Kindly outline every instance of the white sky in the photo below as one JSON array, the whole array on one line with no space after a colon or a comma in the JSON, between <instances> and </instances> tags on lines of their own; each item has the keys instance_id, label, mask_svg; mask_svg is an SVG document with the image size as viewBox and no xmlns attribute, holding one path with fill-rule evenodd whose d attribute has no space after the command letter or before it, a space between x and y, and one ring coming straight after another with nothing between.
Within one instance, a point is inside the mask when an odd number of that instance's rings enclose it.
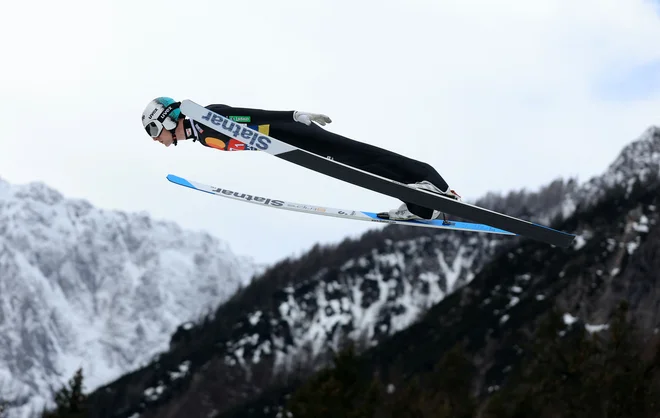
<instances>
[{"instance_id":1,"label":"white sky","mask_svg":"<svg viewBox=\"0 0 660 418\"><path fill-rule=\"evenodd\" d=\"M481 1L449 0L361 1L329 0L151 1L67 0L4 2L0 34L4 40L0 70L0 176L13 183L41 180L70 197L85 198L99 207L148 212L157 218L173 220L188 228L205 230L229 242L234 251L268 263L305 250L316 242L334 242L377 226L371 224L267 209L198 193L169 183L164 176L172 173L221 187L298 202L374 211L398 206L400 202L255 152L224 153L189 142L168 149L150 141L140 124L140 114L147 102L157 96L276 110L304 110L328 114L334 121L327 129L431 163L462 196L470 201L489 191L536 188L560 176L578 176L581 181L604 170L622 148L650 125L660 123L660 27L657 4L635 0L525 0ZM410 132L397 130L401 120L419 122Z\"/></svg>"}]
</instances>

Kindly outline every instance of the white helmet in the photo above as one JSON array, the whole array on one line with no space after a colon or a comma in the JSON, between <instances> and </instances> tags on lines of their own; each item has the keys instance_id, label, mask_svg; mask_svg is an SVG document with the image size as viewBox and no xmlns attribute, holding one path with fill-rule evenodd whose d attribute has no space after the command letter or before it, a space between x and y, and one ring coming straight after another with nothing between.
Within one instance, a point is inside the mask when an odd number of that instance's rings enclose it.
<instances>
[{"instance_id":1,"label":"white helmet","mask_svg":"<svg viewBox=\"0 0 660 418\"><path fill-rule=\"evenodd\" d=\"M158 137L161 133L163 129L170 131L173 136L175 146L176 144L176 137L174 132L177 125L177 122L181 115L179 108L180 103L169 97L158 97L150 102L143 111L142 116L142 124L147 133L153 138Z\"/></svg>"}]
</instances>

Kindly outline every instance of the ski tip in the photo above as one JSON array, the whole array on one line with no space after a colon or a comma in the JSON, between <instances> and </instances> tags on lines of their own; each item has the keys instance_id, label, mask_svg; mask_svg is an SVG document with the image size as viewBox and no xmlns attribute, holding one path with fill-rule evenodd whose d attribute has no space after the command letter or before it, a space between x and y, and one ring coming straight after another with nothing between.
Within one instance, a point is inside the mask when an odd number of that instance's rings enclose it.
<instances>
[{"instance_id":1,"label":"ski tip","mask_svg":"<svg viewBox=\"0 0 660 418\"><path fill-rule=\"evenodd\" d=\"M179 176L172 174L168 174L166 178L171 182L183 186L195 189L196 187L187 180Z\"/></svg>"}]
</instances>

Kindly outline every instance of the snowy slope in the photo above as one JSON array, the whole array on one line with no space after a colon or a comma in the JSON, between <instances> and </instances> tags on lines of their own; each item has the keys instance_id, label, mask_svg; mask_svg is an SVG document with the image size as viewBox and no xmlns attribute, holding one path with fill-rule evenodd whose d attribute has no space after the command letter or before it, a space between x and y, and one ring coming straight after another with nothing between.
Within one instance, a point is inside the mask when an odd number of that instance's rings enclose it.
<instances>
[{"instance_id":1,"label":"snowy slope","mask_svg":"<svg viewBox=\"0 0 660 418\"><path fill-rule=\"evenodd\" d=\"M593 178L585 184L581 191L583 203L592 204L603 197L605 191L613 187L626 187L628 191L636 181L645 181L650 178L657 178L660 174L660 127L651 126L639 138L625 147L616 159L607 169L603 175Z\"/></svg>"},{"instance_id":2,"label":"snowy slope","mask_svg":"<svg viewBox=\"0 0 660 418\"><path fill-rule=\"evenodd\" d=\"M169 414L156 406L174 396L170 411L185 411L192 416L212 416L256 395L271 384L278 374L323 365L328 357L328 350L337 349L346 337L368 345L376 345L415 322L426 310L466 283L491 259L498 246L498 238L488 235L449 232L401 240L383 240L374 247L350 254L346 260L330 267L320 267L313 274L291 278L292 283L261 297L267 307L257 305L250 300L235 299L227 309L219 311L217 321L180 332L178 339L182 342L147 368L93 395L99 418L104 410L122 417L155 417ZM181 378L194 383L181 385ZM186 395L176 394L183 387ZM290 274L285 271L276 274L280 276ZM118 399L117 392L127 395ZM145 406L150 411L143 415Z\"/></svg>"},{"instance_id":3,"label":"snowy slope","mask_svg":"<svg viewBox=\"0 0 660 418\"><path fill-rule=\"evenodd\" d=\"M339 267L338 271L324 270L299 285L286 287L277 301L277 310L273 312L253 311L236 324L237 338L228 342L224 361L228 366L239 365L246 368L258 364L264 354L273 354L275 370L290 369L298 363L311 360L325 353L328 348L337 349L345 336L357 341L361 340L370 345L374 345L410 325L429 308L451 293L459 286L468 282L490 257L495 246L489 245L490 236L474 235L466 239L456 239L458 235L446 236L441 235L434 238L423 237L399 242L387 241L383 247L350 260ZM263 334L264 326L271 325L271 332Z\"/></svg>"},{"instance_id":4,"label":"snowy slope","mask_svg":"<svg viewBox=\"0 0 660 418\"><path fill-rule=\"evenodd\" d=\"M61 194L41 183L16 186L0 180L0 400L10 401L10 417L27 416L30 410L40 410L51 388L58 389L78 368L83 366L87 391L148 362L157 353L167 349L170 337L179 324L197 317L224 300L261 268L247 258L234 255L227 244L206 234L184 231L175 224L155 221L143 214L132 214L96 209L85 201L66 199Z\"/></svg>"},{"instance_id":5,"label":"snowy slope","mask_svg":"<svg viewBox=\"0 0 660 418\"><path fill-rule=\"evenodd\" d=\"M426 238L387 244L386 250L355 258L343 265L337 278L329 279L328 272L322 271L298 287L305 292L290 287L285 290L286 298L281 301L277 312L264 313L260 311L251 312L246 317L243 337L228 344L227 363L243 365L257 364L262 353L274 351L276 367L289 364L295 359L300 359L302 351L315 357L329 347L336 348L341 329L353 339L366 338L369 344L373 345L412 324L419 314L445 297L459 286L467 283L489 260L500 241L494 236L441 234L432 241ZM650 127L637 139L624 148L618 157L603 174L579 185L570 182L562 184L561 195L549 196L554 191L550 187L537 193L529 193L524 196L524 206L534 208L532 220L547 224L554 218L566 219L579 207L591 206L603 198L608 189L621 185L630 188L637 181L643 181L651 177L660 177L660 127ZM250 330L270 315L275 323L285 322L287 339L278 334L258 337ZM519 208L510 206L502 209L505 213L517 212ZM550 197L553 204L543 203ZM577 246L583 237L578 237Z\"/></svg>"}]
</instances>

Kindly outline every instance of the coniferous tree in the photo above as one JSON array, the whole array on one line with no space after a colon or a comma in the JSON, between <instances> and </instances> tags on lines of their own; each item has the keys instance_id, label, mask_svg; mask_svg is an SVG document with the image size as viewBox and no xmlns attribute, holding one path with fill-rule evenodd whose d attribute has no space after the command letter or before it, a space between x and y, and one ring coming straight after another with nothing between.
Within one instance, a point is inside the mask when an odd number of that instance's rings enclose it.
<instances>
[{"instance_id":1,"label":"coniferous tree","mask_svg":"<svg viewBox=\"0 0 660 418\"><path fill-rule=\"evenodd\" d=\"M340 416L351 418L367 418L373 417L378 403L380 390L377 383L369 385L359 376L358 361L353 345L349 345L346 349L337 354L334 359L334 367L325 369L319 372L295 392L288 404L288 408L296 418L312 417L325 418L332 418Z\"/></svg>"},{"instance_id":2,"label":"coniferous tree","mask_svg":"<svg viewBox=\"0 0 660 418\"><path fill-rule=\"evenodd\" d=\"M432 373L427 380L424 399L429 405L429 412L437 414L427 416L466 418L473 416L475 405L471 394L472 380L474 376L473 366L460 345L457 344L442 357L435 366Z\"/></svg>"},{"instance_id":3,"label":"coniferous tree","mask_svg":"<svg viewBox=\"0 0 660 418\"><path fill-rule=\"evenodd\" d=\"M500 389L485 399L478 400L473 394L475 371L471 360L459 344L445 353L430 371L414 373L411 377L397 371L395 364L389 373L395 391L386 390L386 385L377 375L368 380L359 358L351 348L341 352L334 358L334 367L321 370L294 393L289 403L289 409L296 418L312 417L389 418L442 418L447 417L520 418L532 416L536 418L573 417L660 417L660 344L645 341L633 322L627 320L627 304L621 304L610 320L608 329L597 332L588 332L579 322L567 327L560 312L552 311L540 325L528 344L524 344L524 359L511 373Z\"/></svg>"},{"instance_id":4,"label":"coniferous tree","mask_svg":"<svg viewBox=\"0 0 660 418\"><path fill-rule=\"evenodd\" d=\"M571 331L562 329L559 313L554 312L542 326L530 346L530 356L520 366L517 373L510 378L504 388L490 397L484 407L483 418L536 416L540 418L557 416L568 417L651 417L660 416L658 397L660 354L660 346L655 343L649 357L644 355L646 345L634 324L626 320L627 305L623 303L618 308L610 321L609 330L590 334L580 326Z\"/></svg>"},{"instance_id":5,"label":"coniferous tree","mask_svg":"<svg viewBox=\"0 0 660 418\"><path fill-rule=\"evenodd\" d=\"M56 406L54 410L50 411L44 411L41 418L82 418L87 415L86 396L83 391L83 378L82 369L78 369L73 377L69 381L68 386L64 386L55 394L54 399Z\"/></svg>"}]
</instances>

